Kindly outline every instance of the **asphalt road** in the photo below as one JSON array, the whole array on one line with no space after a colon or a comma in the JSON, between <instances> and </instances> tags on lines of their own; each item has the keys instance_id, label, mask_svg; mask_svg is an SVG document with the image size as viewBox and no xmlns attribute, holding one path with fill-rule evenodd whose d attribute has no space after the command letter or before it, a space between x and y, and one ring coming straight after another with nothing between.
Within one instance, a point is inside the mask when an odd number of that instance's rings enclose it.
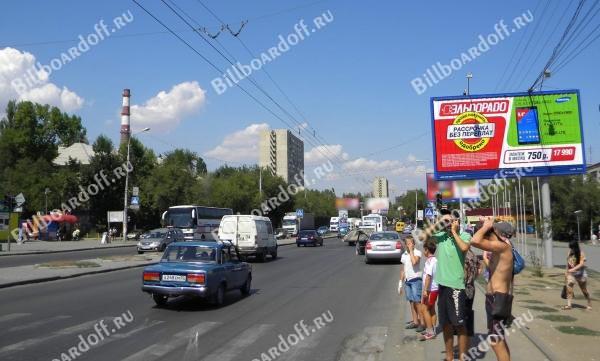
<instances>
[{"instance_id":1,"label":"asphalt road","mask_svg":"<svg viewBox=\"0 0 600 361\"><path fill-rule=\"evenodd\" d=\"M70 261L79 260L118 255L137 254L136 247L120 247L116 248L112 248L64 252L41 254L32 254L9 256L4 256L0 257L0 268L38 264L53 261Z\"/></svg>"},{"instance_id":2,"label":"asphalt road","mask_svg":"<svg viewBox=\"0 0 600 361\"><path fill-rule=\"evenodd\" d=\"M250 297L242 298L239 291L228 292L226 305L218 309L195 300L177 299L171 301L167 308L156 308L150 297L140 291L141 268L0 290L0 360L125 360L129 361L180 360L274 360L379 360L388 334L392 336L404 321L404 300L395 293L400 265L392 264L365 265L362 257L354 256L354 249L335 239L325 239L325 247L280 247L280 259L262 264L253 263L253 289ZM106 325L110 336L100 340L94 333L94 325ZM75 349L82 341L80 337L99 342L87 351L84 343ZM279 335L293 343L299 340L295 345L283 344ZM122 326L118 329L115 322L116 316L121 316ZM296 334L295 327L306 325L306 330Z\"/></svg>"}]
</instances>

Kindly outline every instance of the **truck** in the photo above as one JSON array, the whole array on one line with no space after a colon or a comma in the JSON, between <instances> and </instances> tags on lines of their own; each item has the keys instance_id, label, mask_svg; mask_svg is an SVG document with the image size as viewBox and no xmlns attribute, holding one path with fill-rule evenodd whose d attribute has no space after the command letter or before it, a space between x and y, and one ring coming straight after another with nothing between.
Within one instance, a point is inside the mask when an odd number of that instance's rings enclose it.
<instances>
[{"instance_id":1,"label":"truck","mask_svg":"<svg viewBox=\"0 0 600 361\"><path fill-rule=\"evenodd\" d=\"M331 217L330 220L330 227L329 225L330 232L337 232L339 227L339 217Z\"/></svg>"},{"instance_id":2,"label":"truck","mask_svg":"<svg viewBox=\"0 0 600 361\"><path fill-rule=\"evenodd\" d=\"M291 212L285 214L282 221L282 227L288 235L293 237L297 236L300 230L311 229L315 229L314 222L314 216L309 213L304 213L304 216L301 218L297 216L295 212Z\"/></svg>"}]
</instances>

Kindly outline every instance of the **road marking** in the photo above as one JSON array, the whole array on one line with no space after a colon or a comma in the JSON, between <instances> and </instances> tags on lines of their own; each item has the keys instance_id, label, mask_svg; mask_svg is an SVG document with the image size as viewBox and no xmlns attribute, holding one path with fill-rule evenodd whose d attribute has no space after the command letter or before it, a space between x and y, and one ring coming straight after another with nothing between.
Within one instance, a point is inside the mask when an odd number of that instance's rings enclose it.
<instances>
[{"instance_id":1,"label":"road marking","mask_svg":"<svg viewBox=\"0 0 600 361\"><path fill-rule=\"evenodd\" d=\"M230 361L239 356L244 350L244 349L252 344L266 332L274 326L271 324L260 324L249 328L239 334L232 337L230 342L228 342L201 360L206 361ZM185 360L189 355L189 349L184 358Z\"/></svg>"},{"instance_id":2,"label":"road marking","mask_svg":"<svg viewBox=\"0 0 600 361\"><path fill-rule=\"evenodd\" d=\"M217 322L202 322L194 326L183 331L179 332L172 336L170 341L167 343L163 343L155 344L125 358L121 361L147 361L156 360L166 355L166 354L184 346L189 342L190 337L196 337L206 333L221 323Z\"/></svg>"},{"instance_id":3,"label":"road marking","mask_svg":"<svg viewBox=\"0 0 600 361\"><path fill-rule=\"evenodd\" d=\"M94 346L92 348L100 347L112 342L115 341L127 338L139 332L160 324L164 323L166 321L155 320L151 321L147 321L143 324L139 326L134 328L127 332L111 334L108 338Z\"/></svg>"},{"instance_id":4,"label":"road marking","mask_svg":"<svg viewBox=\"0 0 600 361\"><path fill-rule=\"evenodd\" d=\"M13 327L7 330L7 332L13 332L25 330L35 328L45 324L53 322L58 320L67 319L71 317L72 316L64 315L59 315L47 319L35 321L28 324Z\"/></svg>"},{"instance_id":5,"label":"road marking","mask_svg":"<svg viewBox=\"0 0 600 361\"><path fill-rule=\"evenodd\" d=\"M277 359L278 361L283 360L296 360L309 359L308 357L304 357L305 352L310 349L314 349L322 338L327 329L328 328L316 330L314 332L307 336L303 335L304 339L299 342L295 345L288 344L290 349L281 354ZM273 346L278 345L281 341L278 336ZM259 355L255 357L260 359ZM263 351L268 353L268 350Z\"/></svg>"},{"instance_id":6,"label":"road marking","mask_svg":"<svg viewBox=\"0 0 600 361\"><path fill-rule=\"evenodd\" d=\"M31 315L31 313L12 313L14 314L3 315L5 316L0 316L0 322L3 322L12 320L23 317Z\"/></svg>"},{"instance_id":7,"label":"road marking","mask_svg":"<svg viewBox=\"0 0 600 361\"><path fill-rule=\"evenodd\" d=\"M89 321L83 323L65 328L55 332L43 337L27 339L17 343L5 346L0 349L0 356L16 351L21 351L29 348L34 347L42 343L62 336L69 335L75 333L80 333L89 329L94 325L100 322L101 319L97 319ZM102 318L112 320L115 318Z\"/></svg>"}]
</instances>

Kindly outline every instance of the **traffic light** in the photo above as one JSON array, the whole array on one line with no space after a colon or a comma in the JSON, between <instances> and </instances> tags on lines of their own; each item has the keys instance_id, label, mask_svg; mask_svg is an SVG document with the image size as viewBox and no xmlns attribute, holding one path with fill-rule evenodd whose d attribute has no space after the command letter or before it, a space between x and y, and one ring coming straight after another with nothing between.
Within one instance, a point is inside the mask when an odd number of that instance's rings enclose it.
<instances>
[{"instance_id":1,"label":"traffic light","mask_svg":"<svg viewBox=\"0 0 600 361\"><path fill-rule=\"evenodd\" d=\"M438 210L442 208L442 195L441 193L437 193L436 196L436 207Z\"/></svg>"}]
</instances>

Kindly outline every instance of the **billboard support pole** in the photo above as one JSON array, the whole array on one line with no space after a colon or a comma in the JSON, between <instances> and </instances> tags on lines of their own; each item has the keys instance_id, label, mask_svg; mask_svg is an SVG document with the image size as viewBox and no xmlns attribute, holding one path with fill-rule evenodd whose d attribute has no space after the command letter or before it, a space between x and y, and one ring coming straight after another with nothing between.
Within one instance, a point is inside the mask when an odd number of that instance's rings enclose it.
<instances>
[{"instance_id":1,"label":"billboard support pole","mask_svg":"<svg viewBox=\"0 0 600 361\"><path fill-rule=\"evenodd\" d=\"M553 267L553 246L551 218L550 188L550 185L547 177L543 177L541 183L541 197L542 207L541 211L543 219L543 242L545 257L545 265L548 269Z\"/></svg>"}]
</instances>

